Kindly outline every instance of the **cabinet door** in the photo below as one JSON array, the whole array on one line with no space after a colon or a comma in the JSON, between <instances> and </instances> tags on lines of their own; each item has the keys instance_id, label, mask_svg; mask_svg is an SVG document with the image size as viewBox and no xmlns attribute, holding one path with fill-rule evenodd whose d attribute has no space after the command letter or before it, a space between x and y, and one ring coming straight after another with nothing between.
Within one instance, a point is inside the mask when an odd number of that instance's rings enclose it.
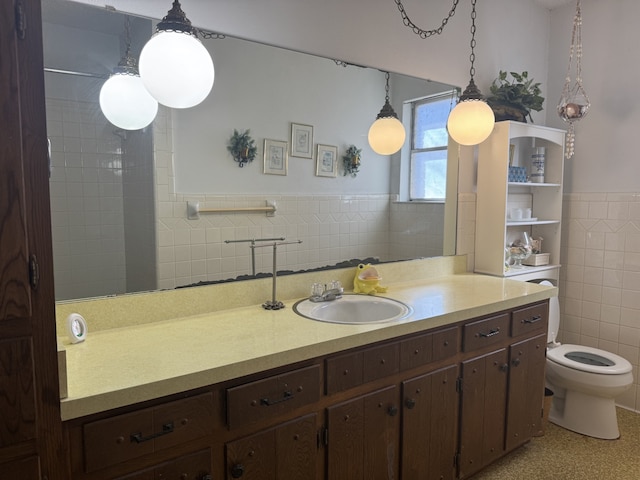
<instances>
[{"instance_id":1,"label":"cabinet door","mask_svg":"<svg viewBox=\"0 0 640 480\"><path fill-rule=\"evenodd\" d=\"M399 434L398 387L391 386L328 408L327 413L328 422L327 479L334 480L394 479L398 477L399 465Z\"/></svg>"},{"instance_id":2,"label":"cabinet door","mask_svg":"<svg viewBox=\"0 0 640 480\"><path fill-rule=\"evenodd\" d=\"M318 469L317 414L311 414L276 427L235 441L229 442L226 446L226 479L242 478L244 480L277 480L281 479L294 480L308 480L316 478Z\"/></svg>"},{"instance_id":3,"label":"cabinet door","mask_svg":"<svg viewBox=\"0 0 640 480\"><path fill-rule=\"evenodd\" d=\"M459 404L456 383L459 368L455 365L406 381L402 383L403 401L402 438L402 454L401 479L455 479L454 459L456 451L456 429Z\"/></svg>"},{"instance_id":4,"label":"cabinet door","mask_svg":"<svg viewBox=\"0 0 640 480\"><path fill-rule=\"evenodd\" d=\"M504 451L505 420L507 395L507 373L508 369L506 349L502 349L471 359L462 363L462 381L461 404L460 433L461 437L460 446L459 474L460 478L470 476L500 456Z\"/></svg>"},{"instance_id":5,"label":"cabinet door","mask_svg":"<svg viewBox=\"0 0 640 480\"><path fill-rule=\"evenodd\" d=\"M524 443L541 430L544 385L546 333L512 345L509 350L510 367L509 378L509 398L507 418L506 445L506 451L511 450Z\"/></svg>"},{"instance_id":6,"label":"cabinet door","mask_svg":"<svg viewBox=\"0 0 640 480\"><path fill-rule=\"evenodd\" d=\"M1 476L9 478L48 478L52 480L65 478L57 373L54 300L46 136L40 0L1 1L0 4L0 152L0 340L0 442Z\"/></svg>"}]
</instances>

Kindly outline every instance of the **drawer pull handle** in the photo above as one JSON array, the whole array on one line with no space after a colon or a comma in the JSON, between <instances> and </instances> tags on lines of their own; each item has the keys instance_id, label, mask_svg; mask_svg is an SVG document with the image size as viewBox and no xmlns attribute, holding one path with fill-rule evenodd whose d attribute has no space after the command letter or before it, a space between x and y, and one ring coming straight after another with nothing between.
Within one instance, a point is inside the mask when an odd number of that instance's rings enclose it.
<instances>
[{"instance_id":1,"label":"drawer pull handle","mask_svg":"<svg viewBox=\"0 0 640 480\"><path fill-rule=\"evenodd\" d=\"M529 324L535 323L541 320L542 318L542 316L541 315L537 315L530 318L526 318L521 322Z\"/></svg>"},{"instance_id":2,"label":"drawer pull handle","mask_svg":"<svg viewBox=\"0 0 640 480\"><path fill-rule=\"evenodd\" d=\"M164 424L161 432L155 433L144 438L141 432L130 435L131 442L142 443L171 433L174 431L174 426L172 422Z\"/></svg>"},{"instance_id":3,"label":"drawer pull handle","mask_svg":"<svg viewBox=\"0 0 640 480\"><path fill-rule=\"evenodd\" d=\"M260 404L265 406L269 406L281 403L285 401L293 399L294 397L293 393L290 391L285 391L282 398L274 400L270 400L269 398L263 398L260 400Z\"/></svg>"},{"instance_id":4,"label":"drawer pull handle","mask_svg":"<svg viewBox=\"0 0 640 480\"><path fill-rule=\"evenodd\" d=\"M484 338L492 337L499 334L500 333L500 329L498 328L496 328L491 330L487 333L480 332L479 335L481 337L486 337Z\"/></svg>"}]
</instances>

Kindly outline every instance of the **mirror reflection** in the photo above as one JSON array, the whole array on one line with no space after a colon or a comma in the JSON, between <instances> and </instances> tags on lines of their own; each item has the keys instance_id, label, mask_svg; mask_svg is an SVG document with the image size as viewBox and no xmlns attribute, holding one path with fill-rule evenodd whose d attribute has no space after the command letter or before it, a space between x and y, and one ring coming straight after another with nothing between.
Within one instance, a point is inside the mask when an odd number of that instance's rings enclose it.
<instances>
[{"instance_id":1,"label":"mirror reflection","mask_svg":"<svg viewBox=\"0 0 640 480\"><path fill-rule=\"evenodd\" d=\"M124 53L125 14L60 0L42 2L48 135L51 143L51 198L56 298L63 300L169 288L237 277L272 270L272 248L251 249L251 242L239 241L273 237L303 242L278 248L277 269L295 271L334 265L349 259L373 258L386 261L441 255L455 250L442 239L455 243L455 235L443 235L445 202L397 202L409 160L398 154L391 157L376 155L367 145L367 132L385 100L385 71L354 66L342 66L336 61L229 37L202 40L213 57L216 73L213 90L200 106L183 110L161 107L152 125L140 131L123 131L110 124L99 109L99 90ZM391 73L390 98L396 113L406 111L405 102L451 91L453 86ZM226 148L234 130L249 131L258 151L254 160L240 168ZM131 52L136 58L153 31L154 21L130 16ZM286 175L274 175L264 156L264 144L286 145ZM336 148L337 176L318 175L317 154L319 145L324 151ZM293 123L310 134L311 159L291 149ZM361 150L360 167L356 175L344 175L343 158L351 144ZM187 203L199 202L200 208L232 210L208 213L189 219ZM245 210L275 204L275 214ZM448 193L446 201L456 203L455 194Z\"/></svg>"}]
</instances>

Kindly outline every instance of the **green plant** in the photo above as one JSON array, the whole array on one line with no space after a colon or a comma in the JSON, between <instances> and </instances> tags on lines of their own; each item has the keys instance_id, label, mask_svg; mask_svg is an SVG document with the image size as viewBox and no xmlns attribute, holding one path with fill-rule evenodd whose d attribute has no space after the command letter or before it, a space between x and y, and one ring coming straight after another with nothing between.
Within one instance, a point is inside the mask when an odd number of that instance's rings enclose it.
<instances>
[{"instance_id":1,"label":"green plant","mask_svg":"<svg viewBox=\"0 0 640 480\"><path fill-rule=\"evenodd\" d=\"M359 170L361 163L361 149L357 148L354 144L348 147L343 157L344 173L344 177L348 174L354 177L356 176Z\"/></svg>"},{"instance_id":2,"label":"green plant","mask_svg":"<svg viewBox=\"0 0 640 480\"><path fill-rule=\"evenodd\" d=\"M228 142L227 149L231 154L235 161L237 161L239 167L243 167L247 163L253 161L257 153L257 148L254 141L251 137L248 129L243 132L240 132L234 128L234 132Z\"/></svg>"},{"instance_id":3,"label":"green plant","mask_svg":"<svg viewBox=\"0 0 640 480\"><path fill-rule=\"evenodd\" d=\"M521 121L526 121L526 116L532 121L530 110L538 111L542 111L544 99L541 95L540 82L534 82L534 78L529 78L527 70L521 73L513 72L508 72L512 79L508 80L506 71L500 71L497 79L495 79L490 87L490 94L487 98L488 103L494 111L497 117L505 111L505 107L518 110L522 113Z\"/></svg>"}]
</instances>

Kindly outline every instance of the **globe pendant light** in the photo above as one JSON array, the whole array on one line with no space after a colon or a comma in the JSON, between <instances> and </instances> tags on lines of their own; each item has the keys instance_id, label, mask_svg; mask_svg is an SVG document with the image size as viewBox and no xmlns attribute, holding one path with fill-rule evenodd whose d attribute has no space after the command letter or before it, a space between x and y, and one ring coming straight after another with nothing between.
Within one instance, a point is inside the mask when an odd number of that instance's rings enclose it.
<instances>
[{"instance_id":1,"label":"globe pendant light","mask_svg":"<svg viewBox=\"0 0 640 480\"><path fill-rule=\"evenodd\" d=\"M404 143L406 137L406 133L403 124L399 121L395 112L389 102L389 73L386 71L386 92L385 103L373 124L371 126L368 133L368 138L369 144L374 151L381 155L391 155L399 151Z\"/></svg>"},{"instance_id":2,"label":"globe pendant light","mask_svg":"<svg viewBox=\"0 0 640 480\"><path fill-rule=\"evenodd\" d=\"M146 44L141 52L139 64L141 78L146 88L158 102L172 108L190 108L202 102L208 95L212 88L214 80L214 68L212 59L207 50L197 37L197 29L193 28L181 8L180 4L177 0L173 2L172 8L157 26L156 32Z\"/></svg>"},{"instance_id":3,"label":"globe pendant light","mask_svg":"<svg viewBox=\"0 0 640 480\"><path fill-rule=\"evenodd\" d=\"M100 91L99 98L100 107L107 120L117 127L127 130L139 130L149 125L155 118L158 108L158 103L146 90L139 75L135 59L130 53L129 17L126 17L125 23L126 47L126 52L111 76L103 85Z\"/></svg>"},{"instance_id":4,"label":"globe pendant light","mask_svg":"<svg viewBox=\"0 0 640 480\"><path fill-rule=\"evenodd\" d=\"M486 102L474 81L475 67L474 69L475 56L474 49L476 44L475 37L476 0L472 0L472 12L471 16L472 22L471 31L472 35L471 44L471 54L470 83L463 92L456 107L451 112L447 121L448 134L460 145L476 145L483 142L492 133L495 122L495 116L492 110Z\"/></svg>"}]
</instances>

